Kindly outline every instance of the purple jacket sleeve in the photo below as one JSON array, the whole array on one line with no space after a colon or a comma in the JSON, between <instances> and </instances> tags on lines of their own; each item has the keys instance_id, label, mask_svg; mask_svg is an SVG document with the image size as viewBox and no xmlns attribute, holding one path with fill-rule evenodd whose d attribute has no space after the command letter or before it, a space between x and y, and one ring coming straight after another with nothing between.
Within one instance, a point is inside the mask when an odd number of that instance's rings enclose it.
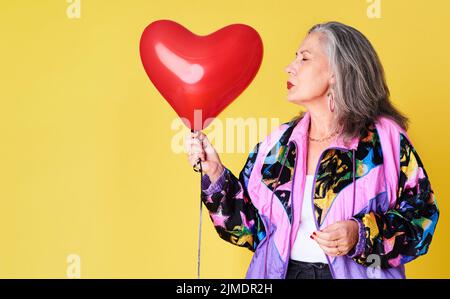
<instances>
[{"instance_id":1,"label":"purple jacket sleeve","mask_svg":"<svg viewBox=\"0 0 450 299\"><path fill-rule=\"evenodd\" d=\"M265 229L259 213L252 203L247 188L250 175L257 156L260 143L258 143L248 157L244 167L240 173L239 178L236 178L230 170L225 167L222 173L216 182L212 183L207 175L202 176L202 189L201 196L202 200L209 212L210 217L220 237L226 241L238 246L245 247L255 252L257 246L265 236Z\"/></svg>"},{"instance_id":2,"label":"purple jacket sleeve","mask_svg":"<svg viewBox=\"0 0 450 299\"><path fill-rule=\"evenodd\" d=\"M434 193L431 187L429 179L417 152L405 136L400 134L400 170L397 197L395 206L384 213L373 211L368 213L364 211L354 216L353 220L359 221L359 229L360 241L349 255L358 263L369 266L367 262L369 255L375 254L380 258L381 268L395 267L413 260L418 257L427 253L439 218L439 212Z\"/></svg>"},{"instance_id":3,"label":"purple jacket sleeve","mask_svg":"<svg viewBox=\"0 0 450 299\"><path fill-rule=\"evenodd\" d=\"M365 238L365 229L363 224L359 219L352 217L351 220L353 220L357 222L358 226L358 241L357 243L352 250L348 253L347 252L347 256L351 258L355 258L361 255L364 251L366 241Z\"/></svg>"},{"instance_id":4,"label":"purple jacket sleeve","mask_svg":"<svg viewBox=\"0 0 450 299\"><path fill-rule=\"evenodd\" d=\"M202 178L201 183L202 191L203 191L205 195L209 196L213 194L221 191L225 183L226 179L226 168L224 168L221 174L218 179L215 183L211 183L210 179L209 179L208 175L203 175Z\"/></svg>"}]
</instances>

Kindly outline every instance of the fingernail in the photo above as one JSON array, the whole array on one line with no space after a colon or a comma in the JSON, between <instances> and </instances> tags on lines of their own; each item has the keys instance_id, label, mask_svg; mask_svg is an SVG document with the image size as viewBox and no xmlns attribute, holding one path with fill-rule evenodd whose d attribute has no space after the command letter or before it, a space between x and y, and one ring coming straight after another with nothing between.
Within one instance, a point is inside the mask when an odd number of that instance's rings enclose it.
<instances>
[{"instance_id":1,"label":"fingernail","mask_svg":"<svg viewBox=\"0 0 450 299\"><path fill-rule=\"evenodd\" d=\"M316 236L316 232L313 232L313 235Z\"/></svg>"},{"instance_id":2,"label":"fingernail","mask_svg":"<svg viewBox=\"0 0 450 299\"><path fill-rule=\"evenodd\" d=\"M314 238L311 234L310 237L310 238L314 240Z\"/></svg>"}]
</instances>

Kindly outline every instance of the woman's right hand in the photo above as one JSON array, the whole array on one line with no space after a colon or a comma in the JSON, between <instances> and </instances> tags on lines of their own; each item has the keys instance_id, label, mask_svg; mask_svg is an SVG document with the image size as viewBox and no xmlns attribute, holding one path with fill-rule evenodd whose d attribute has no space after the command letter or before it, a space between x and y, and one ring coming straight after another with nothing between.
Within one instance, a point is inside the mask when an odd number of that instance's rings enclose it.
<instances>
[{"instance_id":1,"label":"woman's right hand","mask_svg":"<svg viewBox=\"0 0 450 299\"><path fill-rule=\"evenodd\" d=\"M204 133L198 131L194 132L190 132L186 137L185 144L188 155L188 159L191 166L196 165L199 159L201 160L202 170L204 174L208 175L209 179L213 183L218 179L224 168L216 151L213 147Z\"/></svg>"}]
</instances>

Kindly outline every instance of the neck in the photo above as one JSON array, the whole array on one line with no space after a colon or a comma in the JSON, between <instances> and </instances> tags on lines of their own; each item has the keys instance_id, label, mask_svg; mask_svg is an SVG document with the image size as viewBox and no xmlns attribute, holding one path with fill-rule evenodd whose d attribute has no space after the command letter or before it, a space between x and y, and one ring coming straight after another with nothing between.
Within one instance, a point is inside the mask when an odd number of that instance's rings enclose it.
<instances>
[{"instance_id":1,"label":"neck","mask_svg":"<svg viewBox=\"0 0 450 299\"><path fill-rule=\"evenodd\" d=\"M333 113L328 109L327 104L322 103L326 101L315 101L309 105L305 105L309 112L311 117L311 119L309 131L309 135L314 138L323 138L329 136L335 132L335 127L333 123Z\"/></svg>"}]
</instances>

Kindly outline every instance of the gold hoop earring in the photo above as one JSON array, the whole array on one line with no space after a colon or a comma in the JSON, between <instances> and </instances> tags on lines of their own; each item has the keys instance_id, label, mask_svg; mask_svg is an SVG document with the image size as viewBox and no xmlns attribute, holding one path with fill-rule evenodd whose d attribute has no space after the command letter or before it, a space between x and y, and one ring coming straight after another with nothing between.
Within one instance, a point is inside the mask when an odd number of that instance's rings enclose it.
<instances>
[{"instance_id":1,"label":"gold hoop earring","mask_svg":"<svg viewBox=\"0 0 450 299\"><path fill-rule=\"evenodd\" d=\"M335 103L333 97L332 92L330 92L327 94L328 98L328 108L330 112L334 112L335 108Z\"/></svg>"}]
</instances>

